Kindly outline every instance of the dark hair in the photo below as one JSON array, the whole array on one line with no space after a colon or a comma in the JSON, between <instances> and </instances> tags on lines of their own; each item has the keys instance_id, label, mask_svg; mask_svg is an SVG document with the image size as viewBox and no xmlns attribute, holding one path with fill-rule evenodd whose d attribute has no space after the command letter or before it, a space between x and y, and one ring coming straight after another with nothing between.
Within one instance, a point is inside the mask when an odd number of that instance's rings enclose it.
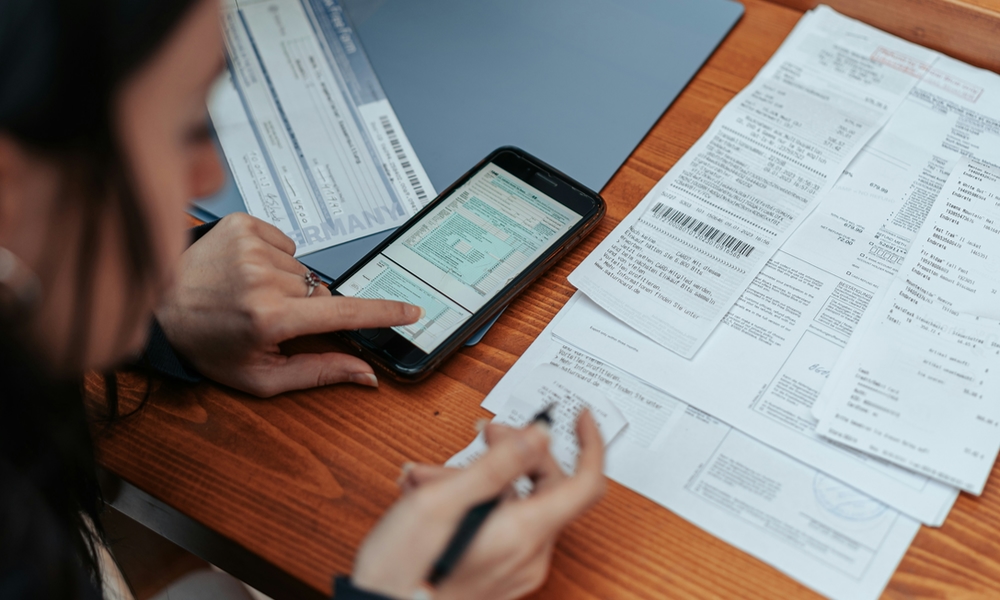
<instances>
[{"instance_id":1,"label":"dark hair","mask_svg":"<svg viewBox=\"0 0 1000 600\"><path fill-rule=\"evenodd\" d=\"M93 303L93 267L98 246L100 218L109 208L120 217L125 243L123 256L130 285L138 292L158 275L145 215L133 191L130 172L115 129L114 100L125 81L150 59L187 12L195 0L0 0L0 132L61 168L61 205L83 216L79 247L50 249L48 259L69 251L75 253L75 317L67 364L80 365L90 336L89 326ZM98 529L99 498L93 449L82 402L82 379L60 380L37 359L22 326L28 315L10 306L0 317L0 592L0 597L82 597L99 593L99 568L95 553L95 539L81 515L86 515ZM126 335L145 314L128 314L119 337ZM116 398L108 402L111 419L117 411Z\"/></svg>"}]
</instances>

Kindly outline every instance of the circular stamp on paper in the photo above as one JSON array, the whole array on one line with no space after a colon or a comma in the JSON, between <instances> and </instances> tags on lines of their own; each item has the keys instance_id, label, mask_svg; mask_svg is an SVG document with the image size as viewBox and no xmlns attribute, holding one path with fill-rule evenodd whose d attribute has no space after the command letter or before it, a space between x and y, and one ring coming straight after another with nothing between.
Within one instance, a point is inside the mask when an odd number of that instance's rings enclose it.
<instances>
[{"instance_id":1,"label":"circular stamp on paper","mask_svg":"<svg viewBox=\"0 0 1000 600\"><path fill-rule=\"evenodd\" d=\"M853 521L867 521L880 517L887 509L886 505L840 482L821 473L817 473L814 480L814 493L818 503L827 511L839 517Z\"/></svg>"}]
</instances>

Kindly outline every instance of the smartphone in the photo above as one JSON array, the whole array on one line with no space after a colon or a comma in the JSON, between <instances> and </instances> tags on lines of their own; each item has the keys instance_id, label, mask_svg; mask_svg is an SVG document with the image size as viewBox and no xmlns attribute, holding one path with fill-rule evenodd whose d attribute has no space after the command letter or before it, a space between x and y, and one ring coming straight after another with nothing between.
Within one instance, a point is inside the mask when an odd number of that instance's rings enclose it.
<instances>
[{"instance_id":1,"label":"smartphone","mask_svg":"<svg viewBox=\"0 0 1000 600\"><path fill-rule=\"evenodd\" d=\"M334 295L402 301L422 307L426 314L412 326L344 331L337 334L366 358L402 381L417 381L429 374L514 298L595 228L607 210L601 196L519 148L503 147L491 153L329 286Z\"/></svg>"}]
</instances>

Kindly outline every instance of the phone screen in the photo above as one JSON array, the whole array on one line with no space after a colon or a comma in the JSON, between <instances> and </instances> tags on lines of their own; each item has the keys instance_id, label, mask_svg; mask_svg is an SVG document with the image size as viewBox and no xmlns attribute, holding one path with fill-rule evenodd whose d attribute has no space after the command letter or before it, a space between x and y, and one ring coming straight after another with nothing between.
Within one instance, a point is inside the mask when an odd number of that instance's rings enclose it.
<instances>
[{"instance_id":1,"label":"phone screen","mask_svg":"<svg viewBox=\"0 0 1000 600\"><path fill-rule=\"evenodd\" d=\"M365 298L398 300L423 307L425 316L414 324L392 329L429 354L555 243L584 217L491 162L485 166L422 218L407 227L406 232L336 288L341 295Z\"/></svg>"}]
</instances>

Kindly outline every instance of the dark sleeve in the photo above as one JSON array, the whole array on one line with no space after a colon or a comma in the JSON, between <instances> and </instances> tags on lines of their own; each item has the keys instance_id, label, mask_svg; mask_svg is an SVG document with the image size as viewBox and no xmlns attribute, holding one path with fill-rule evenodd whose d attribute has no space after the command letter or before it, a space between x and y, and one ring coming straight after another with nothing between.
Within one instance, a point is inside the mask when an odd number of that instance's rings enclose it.
<instances>
[{"instance_id":1,"label":"dark sleeve","mask_svg":"<svg viewBox=\"0 0 1000 600\"><path fill-rule=\"evenodd\" d=\"M348 577L339 576L334 579L334 592L333 596L334 600L394 600L385 596L368 592L357 588L353 585Z\"/></svg>"},{"instance_id":2,"label":"dark sleeve","mask_svg":"<svg viewBox=\"0 0 1000 600\"><path fill-rule=\"evenodd\" d=\"M214 221L202 224L191 229L191 244L195 243L211 230L220 221Z\"/></svg>"},{"instance_id":3,"label":"dark sleeve","mask_svg":"<svg viewBox=\"0 0 1000 600\"><path fill-rule=\"evenodd\" d=\"M203 380L203 376L173 349L159 323L154 320L151 327L148 343L142 354L138 365L170 378L190 383L195 383ZM195 227L191 231L191 244L195 243L216 225L218 220Z\"/></svg>"},{"instance_id":4,"label":"dark sleeve","mask_svg":"<svg viewBox=\"0 0 1000 600\"><path fill-rule=\"evenodd\" d=\"M150 329L149 340L137 366L145 368L165 377L189 383L196 383L205 379L201 374L173 349L159 323L154 319Z\"/></svg>"}]
</instances>

